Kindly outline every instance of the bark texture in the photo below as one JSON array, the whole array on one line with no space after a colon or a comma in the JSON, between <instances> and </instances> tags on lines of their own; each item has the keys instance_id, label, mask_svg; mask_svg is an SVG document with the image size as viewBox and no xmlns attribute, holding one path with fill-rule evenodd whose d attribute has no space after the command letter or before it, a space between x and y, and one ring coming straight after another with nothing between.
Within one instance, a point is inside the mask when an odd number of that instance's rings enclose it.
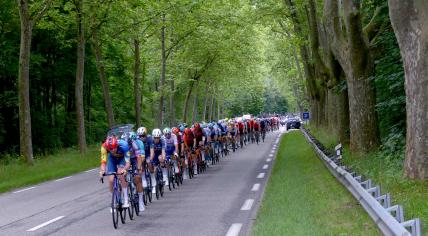
<instances>
[{"instance_id":1,"label":"bark texture","mask_svg":"<svg viewBox=\"0 0 428 236\"><path fill-rule=\"evenodd\" d=\"M428 56L428 29L427 25L428 19L428 2L424 0L411 0L407 1L393 0L389 0L389 11L392 23L399 45L403 61L405 76L406 106L406 119L407 123L406 142L406 155L404 163L404 172L405 176L416 179L428 179Z\"/></svg>"},{"instance_id":2,"label":"bark texture","mask_svg":"<svg viewBox=\"0 0 428 236\"><path fill-rule=\"evenodd\" d=\"M134 70L134 84L135 104L135 115L137 128L141 126L141 113L142 106L141 85L141 63L140 48L140 44L139 40L135 39L134 40Z\"/></svg>"}]
</instances>

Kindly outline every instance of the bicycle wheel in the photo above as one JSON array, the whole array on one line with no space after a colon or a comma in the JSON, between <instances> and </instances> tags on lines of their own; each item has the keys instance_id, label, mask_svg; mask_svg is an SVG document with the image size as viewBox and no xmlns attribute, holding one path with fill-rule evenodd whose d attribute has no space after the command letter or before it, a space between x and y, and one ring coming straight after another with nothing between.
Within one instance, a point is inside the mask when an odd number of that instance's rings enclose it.
<instances>
[{"instance_id":1,"label":"bicycle wheel","mask_svg":"<svg viewBox=\"0 0 428 236\"><path fill-rule=\"evenodd\" d=\"M169 181L168 187L171 192L172 190L172 186L173 182L172 179L173 181L171 170L169 166L167 171L168 175L168 183Z\"/></svg>"},{"instance_id":2,"label":"bicycle wheel","mask_svg":"<svg viewBox=\"0 0 428 236\"><path fill-rule=\"evenodd\" d=\"M118 208L119 203L118 198L118 194L119 194L115 188L112 194L111 209L113 224L114 228L117 229L118 225L119 214L118 210L119 206Z\"/></svg>"},{"instance_id":3,"label":"bicycle wheel","mask_svg":"<svg viewBox=\"0 0 428 236\"><path fill-rule=\"evenodd\" d=\"M129 183L128 186L128 198L130 203L130 207L127 209L130 220L133 220L134 214L135 203L136 204L134 201L134 192L133 184Z\"/></svg>"},{"instance_id":4,"label":"bicycle wheel","mask_svg":"<svg viewBox=\"0 0 428 236\"><path fill-rule=\"evenodd\" d=\"M156 192L155 196L156 194L156 199L159 200L160 193L159 195L160 192L158 183L156 186Z\"/></svg>"},{"instance_id":5,"label":"bicycle wheel","mask_svg":"<svg viewBox=\"0 0 428 236\"><path fill-rule=\"evenodd\" d=\"M124 223L125 225L126 219L126 208L123 208L122 205L119 209L120 218L123 225Z\"/></svg>"}]
</instances>

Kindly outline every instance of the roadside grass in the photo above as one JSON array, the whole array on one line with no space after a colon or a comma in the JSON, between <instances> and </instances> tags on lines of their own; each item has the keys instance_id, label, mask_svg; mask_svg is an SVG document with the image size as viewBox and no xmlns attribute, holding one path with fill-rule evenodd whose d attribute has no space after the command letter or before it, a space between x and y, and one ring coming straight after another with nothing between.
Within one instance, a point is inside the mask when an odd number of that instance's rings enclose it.
<instances>
[{"instance_id":1,"label":"roadside grass","mask_svg":"<svg viewBox=\"0 0 428 236\"><path fill-rule=\"evenodd\" d=\"M253 229L252 235L379 235L377 228L367 214L352 196L329 172L300 132L290 132L283 136L278 154L264 196Z\"/></svg>"},{"instance_id":2,"label":"roadside grass","mask_svg":"<svg viewBox=\"0 0 428 236\"><path fill-rule=\"evenodd\" d=\"M367 155L357 155L349 153L349 147L345 146L343 156L343 162L359 174L371 179L376 184L380 185L382 193L388 192L391 193L392 205L399 204L404 206L405 220L416 218L420 219L423 225L428 224L428 180L411 180L403 176L403 163L404 157L401 153L394 156L389 155L382 151L373 152ZM333 150L338 141L335 137L331 137L325 129L316 129L310 126L309 132L323 144L328 149ZM428 232L424 232L424 235L428 235Z\"/></svg>"},{"instance_id":3,"label":"roadside grass","mask_svg":"<svg viewBox=\"0 0 428 236\"><path fill-rule=\"evenodd\" d=\"M66 176L93 168L99 165L99 148L92 146L88 148L88 153L83 156L80 155L78 151L70 149L65 149L53 155L41 156L35 158L35 164L31 166L27 164L22 160L18 158L6 161L0 162L0 193L14 189Z\"/></svg>"}]
</instances>

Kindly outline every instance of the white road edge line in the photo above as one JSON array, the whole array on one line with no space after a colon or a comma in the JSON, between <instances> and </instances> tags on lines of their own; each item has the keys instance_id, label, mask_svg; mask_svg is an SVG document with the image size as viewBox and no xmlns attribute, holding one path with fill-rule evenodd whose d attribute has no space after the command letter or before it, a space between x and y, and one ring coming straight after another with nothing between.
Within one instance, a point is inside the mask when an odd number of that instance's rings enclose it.
<instances>
[{"instance_id":1,"label":"white road edge line","mask_svg":"<svg viewBox=\"0 0 428 236\"><path fill-rule=\"evenodd\" d=\"M235 223L233 224L232 224L228 231L227 230L226 236L238 236L242 226L243 225L239 223Z\"/></svg>"},{"instance_id":2,"label":"white road edge line","mask_svg":"<svg viewBox=\"0 0 428 236\"><path fill-rule=\"evenodd\" d=\"M266 161L269 162L273 159L270 158L267 158Z\"/></svg>"},{"instance_id":3,"label":"white road edge line","mask_svg":"<svg viewBox=\"0 0 428 236\"><path fill-rule=\"evenodd\" d=\"M268 169L268 165L266 163L263 167L263 169Z\"/></svg>"},{"instance_id":4,"label":"white road edge line","mask_svg":"<svg viewBox=\"0 0 428 236\"><path fill-rule=\"evenodd\" d=\"M257 177L257 178L262 179L260 178L264 178L265 174L266 173L261 172L263 173L259 173Z\"/></svg>"},{"instance_id":5,"label":"white road edge line","mask_svg":"<svg viewBox=\"0 0 428 236\"><path fill-rule=\"evenodd\" d=\"M34 187L31 187L23 189L13 192L14 193L18 193L22 192L36 188L37 187L32 186Z\"/></svg>"},{"instance_id":6,"label":"white road edge line","mask_svg":"<svg viewBox=\"0 0 428 236\"><path fill-rule=\"evenodd\" d=\"M251 210L252 206L254 202L254 199L247 199L244 203L242 207L241 208L242 211L246 211Z\"/></svg>"},{"instance_id":7,"label":"white road edge line","mask_svg":"<svg viewBox=\"0 0 428 236\"><path fill-rule=\"evenodd\" d=\"M64 218L64 216L60 216L58 217L57 217L44 223L34 227L28 230L27 231L29 232L37 230L45 226L50 224L63 218Z\"/></svg>"},{"instance_id":8,"label":"white road edge line","mask_svg":"<svg viewBox=\"0 0 428 236\"><path fill-rule=\"evenodd\" d=\"M257 183L255 184L254 184L251 190L251 191L255 192L259 190L260 186L260 185L261 184Z\"/></svg>"},{"instance_id":9,"label":"white road edge line","mask_svg":"<svg viewBox=\"0 0 428 236\"><path fill-rule=\"evenodd\" d=\"M95 168L93 169L92 169L85 171L86 173L91 172L99 168Z\"/></svg>"},{"instance_id":10,"label":"white road edge line","mask_svg":"<svg viewBox=\"0 0 428 236\"><path fill-rule=\"evenodd\" d=\"M55 180L55 182L63 181L64 180L72 177L73 176L70 176L66 177Z\"/></svg>"}]
</instances>

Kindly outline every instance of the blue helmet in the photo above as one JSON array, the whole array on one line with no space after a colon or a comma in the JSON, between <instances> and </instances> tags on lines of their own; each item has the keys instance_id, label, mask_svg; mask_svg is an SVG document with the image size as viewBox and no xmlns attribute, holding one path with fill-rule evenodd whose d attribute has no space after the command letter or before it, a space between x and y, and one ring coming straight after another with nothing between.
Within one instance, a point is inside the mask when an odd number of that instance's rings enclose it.
<instances>
[{"instance_id":1,"label":"blue helmet","mask_svg":"<svg viewBox=\"0 0 428 236\"><path fill-rule=\"evenodd\" d=\"M133 140L136 140L137 138L137 134L134 132L130 132L129 134L129 138Z\"/></svg>"}]
</instances>

